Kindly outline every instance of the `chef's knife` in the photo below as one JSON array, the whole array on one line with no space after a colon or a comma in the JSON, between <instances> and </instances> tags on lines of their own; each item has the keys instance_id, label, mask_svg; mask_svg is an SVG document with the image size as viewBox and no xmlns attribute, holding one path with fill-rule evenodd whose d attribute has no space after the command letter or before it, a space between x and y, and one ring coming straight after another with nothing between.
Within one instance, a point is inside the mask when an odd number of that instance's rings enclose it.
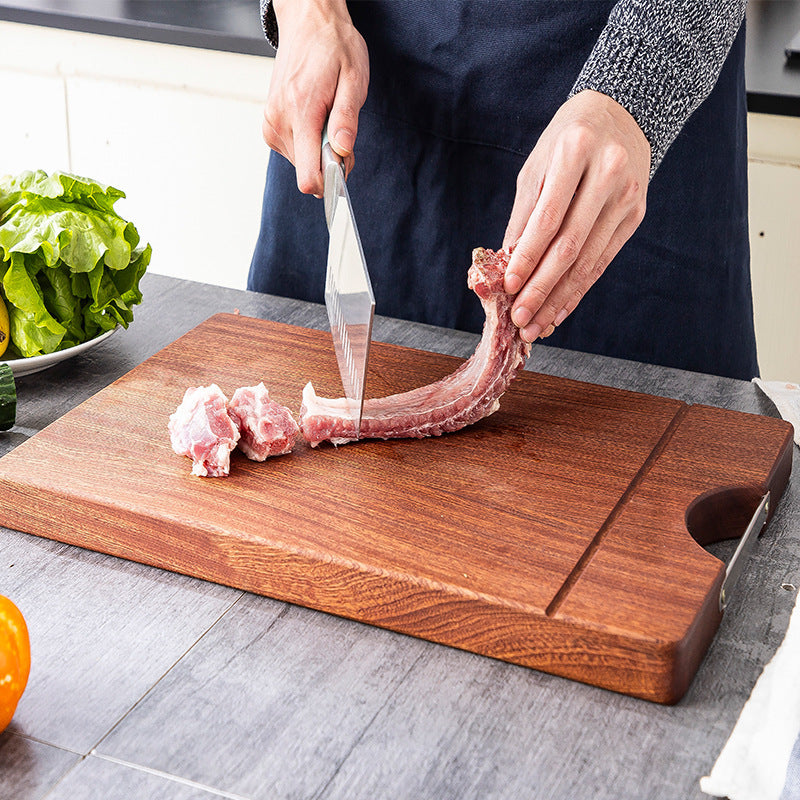
<instances>
[{"instance_id":1,"label":"chef's knife","mask_svg":"<svg viewBox=\"0 0 800 800\"><path fill-rule=\"evenodd\" d=\"M366 375L375 305L372 287L345 180L344 166L341 158L331 149L326 129L322 142L321 163L324 176L324 208L330 236L326 276L325 299L335 352L350 415L354 422L356 437L360 434Z\"/></svg>"}]
</instances>

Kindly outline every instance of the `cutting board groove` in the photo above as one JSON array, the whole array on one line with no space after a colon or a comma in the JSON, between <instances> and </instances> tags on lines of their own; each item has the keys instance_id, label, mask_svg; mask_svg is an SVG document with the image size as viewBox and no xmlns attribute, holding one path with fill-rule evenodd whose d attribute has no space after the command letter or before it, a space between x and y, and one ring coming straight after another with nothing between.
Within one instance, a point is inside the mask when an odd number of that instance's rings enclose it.
<instances>
[{"instance_id":1,"label":"cutting board groove","mask_svg":"<svg viewBox=\"0 0 800 800\"><path fill-rule=\"evenodd\" d=\"M187 387L215 382L230 396L236 387L264 381L275 399L298 411L303 384L312 378L319 395L338 395L341 390L329 334L230 314L218 313L0 459L0 521L5 526L247 590L656 701L674 703L686 690L721 620L717 600L725 566L698 544L740 535L759 498L769 489L777 504L791 471L791 426L778 420L526 372L513 382L495 414L460 432L426 440L371 441L312 449L302 441L291 454L257 464L234 452L230 477L206 480L190 474L190 462L172 452L165 426ZM372 397L402 391L437 379L457 368L460 359L374 342L367 385Z\"/></svg>"},{"instance_id":2,"label":"cutting board groove","mask_svg":"<svg viewBox=\"0 0 800 800\"><path fill-rule=\"evenodd\" d=\"M633 495L651 466L655 463L686 413L688 406L683 406L678 410L660 439L646 459L606 519L602 524L547 607L545 612L549 617L555 614L596 552L600 547L604 538L628 501Z\"/></svg>"}]
</instances>

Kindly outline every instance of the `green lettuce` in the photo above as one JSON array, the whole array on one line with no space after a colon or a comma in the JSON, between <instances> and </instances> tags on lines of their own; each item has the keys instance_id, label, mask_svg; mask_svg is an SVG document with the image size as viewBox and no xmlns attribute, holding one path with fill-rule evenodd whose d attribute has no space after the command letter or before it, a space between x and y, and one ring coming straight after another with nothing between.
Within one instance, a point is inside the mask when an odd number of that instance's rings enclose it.
<instances>
[{"instance_id":1,"label":"green lettuce","mask_svg":"<svg viewBox=\"0 0 800 800\"><path fill-rule=\"evenodd\" d=\"M41 170L0 178L0 291L9 310L11 334L10 355L33 356L64 349L88 340L119 325L127 327L133 318L133 307L143 299L138 284L150 261L151 249L149 244L142 245L136 227L113 211L115 202L125 196L122 191L86 178L59 172L49 175Z\"/></svg>"}]
</instances>

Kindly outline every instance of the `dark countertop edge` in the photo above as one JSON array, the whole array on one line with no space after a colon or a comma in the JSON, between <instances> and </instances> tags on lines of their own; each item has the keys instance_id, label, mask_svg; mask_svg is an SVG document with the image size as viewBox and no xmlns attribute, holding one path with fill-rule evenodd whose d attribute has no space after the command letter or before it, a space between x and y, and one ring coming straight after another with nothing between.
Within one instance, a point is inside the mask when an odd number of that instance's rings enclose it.
<instances>
[{"instance_id":1,"label":"dark countertop edge","mask_svg":"<svg viewBox=\"0 0 800 800\"><path fill-rule=\"evenodd\" d=\"M749 112L787 116L800 117L800 96L753 91L747 91L747 108Z\"/></svg>"},{"instance_id":2,"label":"dark countertop edge","mask_svg":"<svg viewBox=\"0 0 800 800\"><path fill-rule=\"evenodd\" d=\"M10 22L132 39L251 55L272 57L276 53L266 39L185 27L139 21L82 16L62 11L52 12L0 6L0 21Z\"/></svg>"}]
</instances>

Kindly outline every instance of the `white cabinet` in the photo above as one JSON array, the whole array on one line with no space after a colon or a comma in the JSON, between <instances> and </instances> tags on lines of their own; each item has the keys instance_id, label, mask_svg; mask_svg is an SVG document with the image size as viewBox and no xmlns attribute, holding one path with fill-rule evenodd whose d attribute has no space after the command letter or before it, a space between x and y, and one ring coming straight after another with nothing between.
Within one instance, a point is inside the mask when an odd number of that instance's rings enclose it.
<instances>
[{"instance_id":1,"label":"white cabinet","mask_svg":"<svg viewBox=\"0 0 800 800\"><path fill-rule=\"evenodd\" d=\"M66 170L117 186L128 195L116 207L153 246L152 272L244 289L259 222L268 151L261 137L261 117L272 65L270 58L197 49L0 22L0 92L5 110L0 128L0 173L15 173L25 169Z\"/></svg>"},{"instance_id":2,"label":"white cabinet","mask_svg":"<svg viewBox=\"0 0 800 800\"><path fill-rule=\"evenodd\" d=\"M749 143L750 218L751 266L754 298L756 334L762 376L768 380L800 381L800 118L750 113L748 123Z\"/></svg>"}]
</instances>

